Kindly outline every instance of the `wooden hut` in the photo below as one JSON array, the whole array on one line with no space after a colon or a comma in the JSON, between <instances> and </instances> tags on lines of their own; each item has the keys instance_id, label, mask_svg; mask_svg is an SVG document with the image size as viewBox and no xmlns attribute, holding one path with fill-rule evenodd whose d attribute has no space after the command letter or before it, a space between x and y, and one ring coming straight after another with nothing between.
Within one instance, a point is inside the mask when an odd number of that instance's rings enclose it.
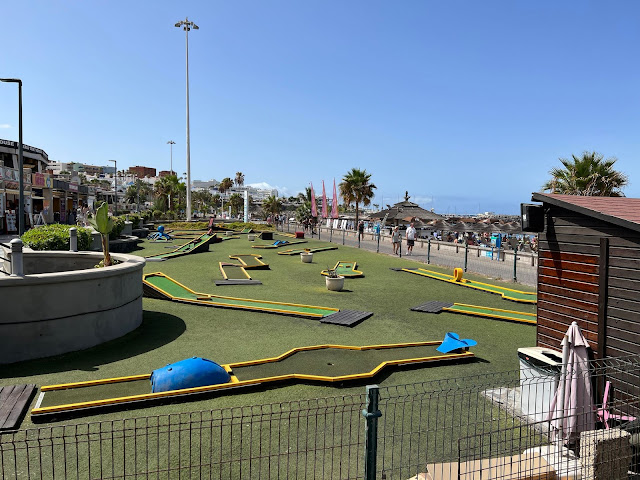
<instances>
[{"instance_id":1,"label":"wooden hut","mask_svg":"<svg viewBox=\"0 0 640 480\"><path fill-rule=\"evenodd\" d=\"M558 349L564 334L573 320L577 321L591 345L596 358L617 357L640 353L640 199L619 197L595 197L534 193L531 200L543 203L540 211L545 223L539 237L539 253L537 327L537 345Z\"/></svg>"}]
</instances>

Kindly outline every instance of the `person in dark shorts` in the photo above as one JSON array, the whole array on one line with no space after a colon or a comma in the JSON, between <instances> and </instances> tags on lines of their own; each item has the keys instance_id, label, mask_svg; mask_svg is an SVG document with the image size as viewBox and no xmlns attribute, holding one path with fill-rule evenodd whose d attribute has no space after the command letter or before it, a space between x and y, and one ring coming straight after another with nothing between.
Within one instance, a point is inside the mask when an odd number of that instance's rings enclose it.
<instances>
[{"instance_id":1,"label":"person in dark shorts","mask_svg":"<svg viewBox=\"0 0 640 480\"><path fill-rule=\"evenodd\" d=\"M412 222L406 231L407 249L407 255L412 255L412 251L414 246L416 234L416 230L414 227L414 223Z\"/></svg>"},{"instance_id":2,"label":"person in dark shorts","mask_svg":"<svg viewBox=\"0 0 640 480\"><path fill-rule=\"evenodd\" d=\"M360 221L358 225L358 231L359 239L361 240L363 239L364 227L364 222L362 221Z\"/></svg>"}]
</instances>

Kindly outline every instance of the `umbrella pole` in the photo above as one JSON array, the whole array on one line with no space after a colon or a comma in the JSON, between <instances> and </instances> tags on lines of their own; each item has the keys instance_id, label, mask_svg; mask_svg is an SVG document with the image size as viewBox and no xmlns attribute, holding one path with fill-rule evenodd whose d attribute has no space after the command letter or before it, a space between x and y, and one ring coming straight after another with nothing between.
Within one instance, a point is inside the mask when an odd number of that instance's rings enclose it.
<instances>
[{"instance_id":1,"label":"umbrella pole","mask_svg":"<svg viewBox=\"0 0 640 480\"><path fill-rule=\"evenodd\" d=\"M569 342L567 334L565 333L562 343L563 347L562 354L562 364L560 378L561 395L560 400L561 400L560 407L563 414L560 423L560 447L563 447L564 437L565 409L566 387L567 374L567 370L569 355ZM571 323L578 325L575 321Z\"/></svg>"}]
</instances>

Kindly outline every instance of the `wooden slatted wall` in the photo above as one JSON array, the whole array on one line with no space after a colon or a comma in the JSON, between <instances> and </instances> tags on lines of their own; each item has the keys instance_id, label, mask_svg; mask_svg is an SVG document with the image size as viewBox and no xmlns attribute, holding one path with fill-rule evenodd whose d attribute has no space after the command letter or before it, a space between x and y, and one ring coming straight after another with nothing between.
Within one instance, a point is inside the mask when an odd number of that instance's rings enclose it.
<instances>
[{"instance_id":1,"label":"wooden slatted wall","mask_svg":"<svg viewBox=\"0 0 640 480\"><path fill-rule=\"evenodd\" d=\"M597 356L621 356L640 353L640 233L558 207L546 204L545 231L540 234L538 278L538 312L537 345L558 349L564 334L573 320L577 321ZM601 256L601 242L604 237L606 245ZM601 296L604 310L599 312ZM605 269L601 275L601 262Z\"/></svg>"},{"instance_id":2,"label":"wooden slatted wall","mask_svg":"<svg viewBox=\"0 0 640 480\"><path fill-rule=\"evenodd\" d=\"M537 335L537 345L559 350L562 339L572 321L576 320L593 349L597 351L598 338L599 246L601 237L606 233L594 229L599 225L598 221L567 210L545 204L548 211L545 220L545 230L540 234L538 278Z\"/></svg>"}]
</instances>

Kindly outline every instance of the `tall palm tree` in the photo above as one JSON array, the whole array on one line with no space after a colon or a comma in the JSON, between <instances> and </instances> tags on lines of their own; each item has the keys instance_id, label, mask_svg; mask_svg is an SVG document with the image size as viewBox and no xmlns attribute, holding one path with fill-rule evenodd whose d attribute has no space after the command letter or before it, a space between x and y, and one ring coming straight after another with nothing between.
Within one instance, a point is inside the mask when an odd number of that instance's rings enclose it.
<instances>
[{"instance_id":1,"label":"tall palm tree","mask_svg":"<svg viewBox=\"0 0 640 480\"><path fill-rule=\"evenodd\" d=\"M628 184L628 177L624 174L613 169L613 166L618 159L614 158L604 159L603 155L596 152L583 152L581 158L573 155L571 160L559 158L564 168L552 168L549 173L553 177L543 185L542 189L552 193L591 196L624 196L621 189Z\"/></svg>"},{"instance_id":2,"label":"tall palm tree","mask_svg":"<svg viewBox=\"0 0 640 480\"><path fill-rule=\"evenodd\" d=\"M354 203L356 211L355 224L358 225L359 221L359 206L361 202L364 206L368 206L374 196L373 190L378 188L370 182L371 178L371 174L369 174L363 169L352 168L343 178L341 183L339 184L340 194L344 201L348 205Z\"/></svg>"},{"instance_id":3,"label":"tall palm tree","mask_svg":"<svg viewBox=\"0 0 640 480\"><path fill-rule=\"evenodd\" d=\"M241 172L236 172L235 177L235 182L238 187L242 187L244 184L244 179L245 177L243 173Z\"/></svg>"},{"instance_id":4,"label":"tall palm tree","mask_svg":"<svg viewBox=\"0 0 640 480\"><path fill-rule=\"evenodd\" d=\"M282 200L274 195L272 195L263 201L263 210L265 213L273 218L273 217L281 212L282 208Z\"/></svg>"}]
</instances>

